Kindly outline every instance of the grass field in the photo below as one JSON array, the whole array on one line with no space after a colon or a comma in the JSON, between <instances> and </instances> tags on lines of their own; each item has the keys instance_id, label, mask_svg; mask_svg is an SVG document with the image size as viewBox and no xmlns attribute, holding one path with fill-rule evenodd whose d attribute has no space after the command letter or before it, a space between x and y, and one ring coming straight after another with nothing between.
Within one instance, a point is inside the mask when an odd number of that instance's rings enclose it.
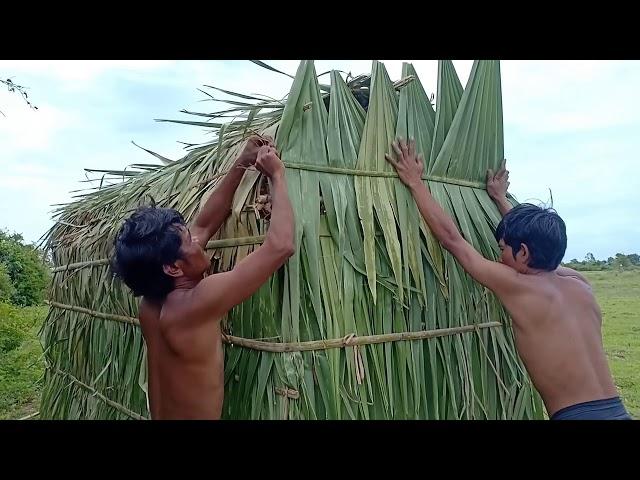
<instances>
[{"instance_id":1,"label":"grass field","mask_svg":"<svg viewBox=\"0 0 640 480\"><path fill-rule=\"evenodd\" d=\"M604 271L598 272L583 272L592 285L603 314L603 339L611 370L621 396L630 414L636 419L640 419L640 270L623 272Z\"/></svg>"},{"instance_id":2,"label":"grass field","mask_svg":"<svg viewBox=\"0 0 640 480\"><path fill-rule=\"evenodd\" d=\"M592 284L603 313L603 338L612 373L627 408L634 417L640 419L640 270L624 272L584 272ZM46 306L21 308L0 304L0 419L17 419L38 411L43 372L42 349L37 336L38 330L48 311Z\"/></svg>"}]
</instances>

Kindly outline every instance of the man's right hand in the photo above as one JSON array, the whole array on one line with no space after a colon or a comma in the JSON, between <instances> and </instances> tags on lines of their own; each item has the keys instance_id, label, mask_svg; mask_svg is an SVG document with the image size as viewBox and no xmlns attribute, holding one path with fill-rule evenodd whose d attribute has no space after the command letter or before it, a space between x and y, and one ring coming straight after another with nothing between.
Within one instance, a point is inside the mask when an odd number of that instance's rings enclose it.
<instances>
[{"instance_id":1,"label":"man's right hand","mask_svg":"<svg viewBox=\"0 0 640 480\"><path fill-rule=\"evenodd\" d=\"M264 145L258 150L255 166L260 172L272 179L284 175L285 168L274 147L269 145Z\"/></svg>"}]
</instances>

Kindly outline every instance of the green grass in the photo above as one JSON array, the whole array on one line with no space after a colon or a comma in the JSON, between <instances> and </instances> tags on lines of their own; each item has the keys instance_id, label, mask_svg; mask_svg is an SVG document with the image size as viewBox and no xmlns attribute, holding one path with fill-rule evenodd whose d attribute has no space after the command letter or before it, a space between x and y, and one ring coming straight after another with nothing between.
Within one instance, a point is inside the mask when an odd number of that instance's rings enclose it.
<instances>
[{"instance_id":1,"label":"green grass","mask_svg":"<svg viewBox=\"0 0 640 480\"><path fill-rule=\"evenodd\" d=\"M592 284L603 313L603 338L611 370L626 407L635 418L640 418L640 270L624 272L607 271L595 272L583 272ZM0 304L0 419L16 419L38 411L43 369L42 350L37 334L48 308L44 306L21 308Z\"/></svg>"},{"instance_id":2,"label":"green grass","mask_svg":"<svg viewBox=\"0 0 640 480\"><path fill-rule=\"evenodd\" d=\"M603 313L603 340L612 373L626 407L634 418L640 419L640 270L622 272L609 271L593 272L582 272L590 281Z\"/></svg>"},{"instance_id":3,"label":"green grass","mask_svg":"<svg viewBox=\"0 0 640 480\"><path fill-rule=\"evenodd\" d=\"M41 306L21 308L0 303L0 419L16 419L38 411L44 366L42 358L42 348L37 335L40 327L47 313L47 306Z\"/></svg>"}]
</instances>

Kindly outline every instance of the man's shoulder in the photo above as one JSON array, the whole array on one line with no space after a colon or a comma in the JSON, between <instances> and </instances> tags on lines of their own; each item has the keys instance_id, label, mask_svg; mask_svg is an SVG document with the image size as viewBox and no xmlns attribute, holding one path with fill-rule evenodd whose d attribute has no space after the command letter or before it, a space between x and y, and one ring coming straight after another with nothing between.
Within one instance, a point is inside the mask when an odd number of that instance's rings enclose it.
<instances>
[{"instance_id":1,"label":"man's shoulder","mask_svg":"<svg viewBox=\"0 0 640 480\"><path fill-rule=\"evenodd\" d=\"M192 321L199 318L210 317L210 313L206 309L207 304L206 299L202 292L198 291L200 286L204 283L204 279L194 287L190 289L175 293L167 298L164 302L159 317L159 324L162 329L172 328L178 326L187 328L195 322Z\"/></svg>"},{"instance_id":2,"label":"man's shoulder","mask_svg":"<svg viewBox=\"0 0 640 480\"><path fill-rule=\"evenodd\" d=\"M531 301L542 306L549 303L562 294L556 285L544 278L537 275L517 272L515 271L514 280L519 286L512 296L515 299L519 299L529 305Z\"/></svg>"},{"instance_id":3,"label":"man's shoulder","mask_svg":"<svg viewBox=\"0 0 640 480\"><path fill-rule=\"evenodd\" d=\"M228 275L232 272L220 272L209 275L202 279L190 290L187 296L189 300L182 303L187 304L189 308L198 312L202 311L202 309L210 309L212 305L215 305L228 290L227 288L220 288L229 283L230 278Z\"/></svg>"},{"instance_id":4,"label":"man's shoulder","mask_svg":"<svg viewBox=\"0 0 640 480\"><path fill-rule=\"evenodd\" d=\"M531 287L530 294L537 298L542 302L567 304L565 303L576 304L593 303L595 300L591 286L586 282L579 278L571 276L559 275L552 277L539 277L535 275L522 275L526 283Z\"/></svg>"}]
</instances>

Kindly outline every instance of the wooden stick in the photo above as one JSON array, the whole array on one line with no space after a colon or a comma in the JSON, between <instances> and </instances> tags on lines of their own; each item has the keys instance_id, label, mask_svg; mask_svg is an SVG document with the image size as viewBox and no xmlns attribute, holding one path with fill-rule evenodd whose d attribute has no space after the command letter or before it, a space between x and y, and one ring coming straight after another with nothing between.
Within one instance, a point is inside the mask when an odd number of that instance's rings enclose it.
<instances>
[{"instance_id":1,"label":"wooden stick","mask_svg":"<svg viewBox=\"0 0 640 480\"><path fill-rule=\"evenodd\" d=\"M69 373L54 367L50 370L59 375L67 377L73 382L92 393L92 395L115 409L136 420L148 420L148 418L142 416L128 409L124 406L108 398L90 386L84 383Z\"/></svg>"},{"instance_id":2,"label":"wooden stick","mask_svg":"<svg viewBox=\"0 0 640 480\"><path fill-rule=\"evenodd\" d=\"M233 346L238 346L255 350L279 353L287 352L321 350L391 342L420 340L464 333L486 328L492 328L501 326L501 322L488 322L477 324L448 328L411 332L402 332L363 336L356 336L351 334L341 338L288 343L280 342L269 342L222 334L223 342ZM103 313L80 307L53 302L49 302L50 306L84 313L99 318L133 324L139 326L138 318Z\"/></svg>"}]
</instances>

